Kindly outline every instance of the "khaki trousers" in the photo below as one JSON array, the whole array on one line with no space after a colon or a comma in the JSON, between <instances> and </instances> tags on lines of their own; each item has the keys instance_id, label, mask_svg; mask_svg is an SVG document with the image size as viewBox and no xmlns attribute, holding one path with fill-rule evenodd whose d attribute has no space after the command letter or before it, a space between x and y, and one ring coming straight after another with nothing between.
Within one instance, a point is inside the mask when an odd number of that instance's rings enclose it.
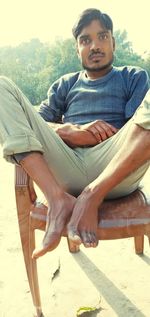
<instances>
[{"instance_id":1,"label":"khaki trousers","mask_svg":"<svg viewBox=\"0 0 150 317\"><path fill-rule=\"evenodd\" d=\"M146 129L150 129L150 92L148 92L143 102L131 119L115 135L103 142L93 147L85 148L77 148L73 149L69 148L55 132L41 117L20 90L12 81L5 77L0 77L0 140L3 150L3 157L10 162L15 163L13 155L18 153L36 151L42 152L48 165L61 185L62 185L67 192L78 195L84 188L88 184L96 178L105 168L120 148L126 138L129 129L132 124L135 123ZM140 182L149 166L149 161L125 179L108 194L108 198L114 198L126 195L132 192L138 187Z\"/></svg>"}]
</instances>

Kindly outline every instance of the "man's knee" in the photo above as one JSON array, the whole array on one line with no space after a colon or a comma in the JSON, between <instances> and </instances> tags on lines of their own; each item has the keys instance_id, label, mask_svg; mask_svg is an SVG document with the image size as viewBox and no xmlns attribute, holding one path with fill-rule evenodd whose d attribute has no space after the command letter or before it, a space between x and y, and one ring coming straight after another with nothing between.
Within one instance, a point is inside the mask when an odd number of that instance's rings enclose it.
<instances>
[{"instance_id":1,"label":"man's knee","mask_svg":"<svg viewBox=\"0 0 150 317\"><path fill-rule=\"evenodd\" d=\"M147 130L150 130L150 90L149 90L146 95L143 101L139 107L137 109L133 117L133 119L134 123L138 125Z\"/></svg>"},{"instance_id":2,"label":"man's knee","mask_svg":"<svg viewBox=\"0 0 150 317\"><path fill-rule=\"evenodd\" d=\"M0 87L1 89L5 89L9 87L7 86L9 86L13 83L12 82L9 78L4 76L0 76Z\"/></svg>"}]
</instances>

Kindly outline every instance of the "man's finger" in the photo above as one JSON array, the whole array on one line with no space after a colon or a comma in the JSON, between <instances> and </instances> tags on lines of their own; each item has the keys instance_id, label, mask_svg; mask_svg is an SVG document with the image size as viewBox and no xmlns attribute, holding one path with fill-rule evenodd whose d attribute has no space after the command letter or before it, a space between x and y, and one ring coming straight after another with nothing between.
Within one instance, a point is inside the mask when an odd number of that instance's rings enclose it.
<instances>
[{"instance_id":1,"label":"man's finger","mask_svg":"<svg viewBox=\"0 0 150 317\"><path fill-rule=\"evenodd\" d=\"M92 134L96 139L99 144L102 140L101 136L98 130L97 130L94 126L89 128L86 130L92 133Z\"/></svg>"}]
</instances>

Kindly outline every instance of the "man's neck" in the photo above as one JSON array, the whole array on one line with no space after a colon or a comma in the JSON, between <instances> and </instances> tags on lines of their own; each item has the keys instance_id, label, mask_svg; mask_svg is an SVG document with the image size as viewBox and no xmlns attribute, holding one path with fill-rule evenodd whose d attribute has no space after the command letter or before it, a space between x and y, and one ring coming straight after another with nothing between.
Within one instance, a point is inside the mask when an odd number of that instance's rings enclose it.
<instances>
[{"instance_id":1,"label":"man's neck","mask_svg":"<svg viewBox=\"0 0 150 317\"><path fill-rule=\"evenodd\" d=\"M113 66L111 65L109 68L98 71L93 71L85 70L85 75L88 79L95 80L100 78L106 75L112 70Z\"/></svg>"}]
</instances>

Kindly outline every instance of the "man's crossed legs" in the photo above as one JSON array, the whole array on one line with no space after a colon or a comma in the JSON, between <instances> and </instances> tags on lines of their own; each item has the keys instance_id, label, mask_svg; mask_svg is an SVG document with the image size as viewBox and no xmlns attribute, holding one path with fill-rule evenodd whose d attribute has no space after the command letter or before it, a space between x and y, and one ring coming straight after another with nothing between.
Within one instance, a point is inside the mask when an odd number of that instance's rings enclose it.
<instances>
[{"instance_id":1,"label":"man's crossed legs","mask_svg":"<svg viewBox=\"0 0 150 317\"><path fill-rule=\"evenodd\" d=\"M0 126L0 139L3 146L4 156L7 160L12 161L15 154L25 152L30 154L20 160L20 164L40 188L48 201L48 213L46 229L42 247L33 253L33 257L38 257L49 251L53 250L58 244L61 238L63 228L67 225L69 238L76 244L82 243L87 247L96 247L98 243L97 237L98 215L98 209L105 197L116 197L127 194L137 188L140 181L149 166L150 152L150 109L149 93L145 100L134 116L117 134L98 145L93 148L84 149L70 149L36 112L25 97L13 83L7 79L1 77L0 82L0 109L1 113ZM76 199L76 194L79 194Z\"/></svg>"}]
</instances>

